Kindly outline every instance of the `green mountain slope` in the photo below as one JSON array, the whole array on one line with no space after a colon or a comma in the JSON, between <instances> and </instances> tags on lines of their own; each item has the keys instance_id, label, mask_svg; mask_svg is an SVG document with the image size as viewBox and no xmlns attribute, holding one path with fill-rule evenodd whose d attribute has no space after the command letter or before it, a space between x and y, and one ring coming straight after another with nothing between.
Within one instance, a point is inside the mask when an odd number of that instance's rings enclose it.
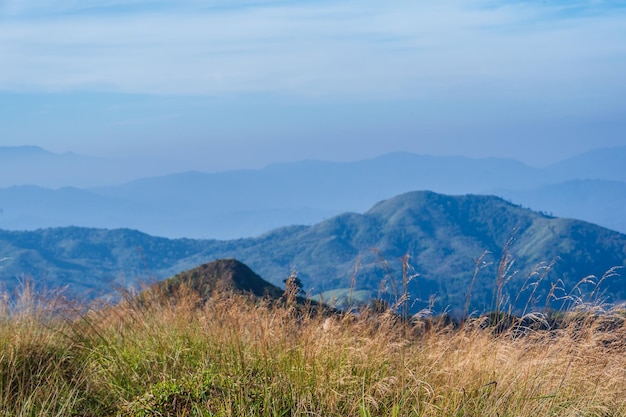
<instances>
[{"instance_id":1,"label":"green mountain slope","mask_svg":"<svg viewBox=\"0 0 626 417\"><path fill-rule=\"evenodd\" d=\"M439 309L459 310L465 303L474 272L475 262L485 251L489 252L484 259L489 264L482 268L472 288L471 308L486 310L493 308L493 297L499 263L505 246L513 238L509 251L515 262L504 293L514 300L531 272L542 262L557 262L535 293L532 304L545 305L551 283L561 279L564 290L557 295L567 294L583 277L593 274L600 276L613 266L624 266L626 259L626 236L588 223L572 220L551 218L513 205L497 197L477 196L452 197L428 192L414 192L381 202L364 214L345 214L311 227L277 231L247 242L240 249L240 257L264 276L274 276L287 261L297 266L306 288L312 288L313 293L349 287L354 279L357 289L366 289L375 294L380 291L382 281L386 280L385 290L390 293L401 292L403 275L402 258L408 254L411 269L407 275L420 274L409 283L414 311L426 306L434 294ZM614 301L626 298L626 286L622 278L614 278L603 283ZM526 305L527 294L521 294L517 304L521 308Z\"/></svg>"},{"instance_id":2,"label":"green mountain slope","mask_svg":"<svg viewBox=\"0 0 626 417\"><path fill-rule=\"evenodd\" d=\"M205 258L197 258L210 242L186 239L171 240L164 238L153 237L137 231L126 229L111 230L70 227L43 229L31 232L0 231L0 253L3 258L8 258L0 266L0 282L9 292L18 287L21 281L29 277L33 278L41 289L55 289L67 286L69 295L90 298L94 298L114 292L117 287L126 287L142 281L147 283L173 275L178 272L200 265Z\"/></svg>"},{"instance_id":3,"label":"green mountain slope","mask_svg":"<svg viewBox=\"0 0 626 417\"><path fill-rule=\"evenodd\" d=\"M495 308L494 294L500 294L521 309L528 305L538 308L545 306L559 307L563 301L553 299L569 294L581 279L592 274L600 277L610 268L626 265L626 236L585 222L553 218L516 206L496 197L486 196L447 196L430 192L411 192L379 203L364 214L347 213L312 226L298 226L279 229L255 238L224 241L156 238L130 230L107 230L72 228L42 230L33 232L0 232L0 256L11 258L3 263L0 278L8 289L15 287L17 274L29 274L51 286L69 285L72 292L92 296L109 293L114 285L128 285L140 280L153 281L219 258L237 258L272 283L280 286L292 267L296 267L305 290L312 294L353 287L360 293L381 294L393 301L404 291L403 277L412 278L405 288L409 291L411 311L418 311L434 300L436 309L460 314L469 300L471 310L483 311ZM604 281L594 295L602 295L608 301L626 300L626 281L621 277L613 277ZM505 246L514 261L507 274L498 280L498 268ZM543 276L531 273L543 261L554 265L537 286L528 285ZM473 280L476 261L486 251L477 279ZM589 295L594 289L593 283L578 286ZM403 269L404 255L409 255L408 269ZM551 294L551 283L559 284ZM497 284L506 282L500 292Z\"/></svg>"}]
</instances>

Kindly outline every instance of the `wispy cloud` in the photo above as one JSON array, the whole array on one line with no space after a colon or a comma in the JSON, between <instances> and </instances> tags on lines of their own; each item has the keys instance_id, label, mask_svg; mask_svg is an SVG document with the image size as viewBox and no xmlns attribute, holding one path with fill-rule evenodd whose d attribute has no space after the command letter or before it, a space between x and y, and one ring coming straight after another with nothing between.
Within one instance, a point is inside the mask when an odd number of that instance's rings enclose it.
<instances>
[{"instance_id":1,"label":"wispy cloud","mask_svg":"<svg viewBox=\"0 0 626 417\"><path fill-rule=\"evenodd\" d=\"M500 2L448 0L421 2L402 0L394 2L363 1L239 2L236 8L226 2L108 1L63 0L59 2L0 0L0 89L7 91L74 91L78 90L193 95L268 92L305 95L423 97L463 95L525 95L549 92L563 95L604 91L626 90L626 17L622 2L578 1L538 2Z\"/></svg>"}]
</instances>

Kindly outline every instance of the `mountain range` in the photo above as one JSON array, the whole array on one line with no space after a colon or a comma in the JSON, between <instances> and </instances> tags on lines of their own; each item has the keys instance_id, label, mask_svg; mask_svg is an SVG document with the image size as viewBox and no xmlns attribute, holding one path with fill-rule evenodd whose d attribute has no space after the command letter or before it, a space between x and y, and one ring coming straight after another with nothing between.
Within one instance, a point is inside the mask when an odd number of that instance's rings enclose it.
<instances>
[{"instance_id":1,"label":"mountain range","mask_svg":"<svg viewBox=\"0 0 626 417\"><path fill-rule=\"evenodd\" d=\"M593 151L544 168L534 168L513 159L449 157L395 153L368 160L349 162L304 161L271 165L262 169L210 173L191 171L136 179L126 167L133 166L135 171L143 164L137 161L100 159L73 154L55 154L36 147L0 148L0 206L0 228L12 230L34 230L39 228L73 226L104 228L132 228L157 236L226 239L256 236L278 227L299 224L310 225L347 211L363 212L378 201L413 190L427 190L451 194L493 194L530 208L563 217L578 218L626 233L626 223L622 214L626 195L626 147Z\"/></svg>"},{"instance_id":2,"label":"mountain range","mask_svg":"<svg viewBox=\"0 0 626 417\"><path fill-rule=\"evenodd\" d=\"M161 175L174 172L161 161L145 157L121 157L115 158L97 157L70 152L60 153L52 152L37 146L0 146L0 187L31 185L54 189L65 187L73 187L86 188L124 183L140 177L147 176Z\"/></svg>"},{"instance_id":3,"label":"mountain range","mask_svg":"<svg viewBox=\"0 0 626 417\"><path fill-rule=\"evenodd\" d=\"M363 301L380 296L392 302L406 292L410 297L410 309L415 312L428 308L460 314L465 310L487 311L503 303L521 311L532 308L556 308L575 299L614 302L626 300L626 283L623 277L605 273L626 266L626 235L583 221L558 218L526 209L494 196L474 195L451 196L424 191L407 193L380 202L364 213L343 213L313 225L283 227L253 238L226 240L170 239L155 237L130 229L54 228L31 231L0 231L0 254L7 259L0 266L0 280L10 292L19 286L20 277L31 276L42 287L54 288L67 287L67 294L88 298L109 297L115 294L115 288L153 282L216 259L236 257L273 285L280 285L295 267L306 293L326 300L335 297L357 297ZM584 280L592 274L597 278Z\"/></svg>"}]
</instances>

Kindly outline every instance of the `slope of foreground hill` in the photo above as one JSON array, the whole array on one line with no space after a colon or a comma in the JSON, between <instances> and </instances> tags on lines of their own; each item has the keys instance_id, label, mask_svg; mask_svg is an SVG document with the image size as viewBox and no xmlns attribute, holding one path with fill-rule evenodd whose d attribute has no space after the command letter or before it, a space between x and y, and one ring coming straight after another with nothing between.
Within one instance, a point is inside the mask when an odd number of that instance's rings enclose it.
<instances>
[{"instance_id":1,"label":"slope of foreground hill","mask_svg":"<svg viewBox=\"0 0 626 417\"><path fill-rule=\"evenodd\" d=\"M67 285L69 294L91 297L111 295L116 287L157 280L218 258L237 258L273 284L280 285L292 268L296 268L305 290L312 294L325 293L326 299L333 295L350 293L350 287L362 297L383 295L392 302L408 291L412 311L418 311L433 303L437 311L446 310L458 314L466 309L484 311L503 305L514 304L517 309L553 307L560 308L562 304L577 299L616 302L626 299L626 282L620 275L602 277L609 269L626 265L626 235L576 220L553 218L516 206L496 197L486 196L447 196L429 192L411 192L379 203L364 214L346 213L312 226L296 226L278 229L256 238L225 241L156 238L131 230L109 230L74 228L47 229L31 232L0 232L0 254L8 259L3 262L0 279L10 291L18 284L20 276L30 276L50 289ZM597 278L579 282L591 274Z\"/></svg>"}]
</instances>

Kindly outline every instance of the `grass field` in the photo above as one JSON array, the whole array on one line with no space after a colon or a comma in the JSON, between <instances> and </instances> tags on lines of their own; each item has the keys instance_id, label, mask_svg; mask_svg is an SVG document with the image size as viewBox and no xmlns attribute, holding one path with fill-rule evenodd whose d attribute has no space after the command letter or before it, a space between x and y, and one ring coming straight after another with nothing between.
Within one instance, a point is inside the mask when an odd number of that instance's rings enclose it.
<instances>
[{"instance_id":1,"label":"grass field","mask_svg":"<svg viewBox=\"0 0 626 417\"><path fill-rule=\"evenodd\" d=\"M622 311L565 313L557 330L503 329L496 331L477 318L454 328L431 320L406 321L389 311L376 313L365 310L341 314L328 314L287 302L258 301L244 296L217 294L205 302L185 290L171 298L153 293L139 299L129 297L117 306L74 307L57 297L38 298L27 285L16 302L0 301L0 416L448 416L626 416L626 328Z\"/></svg>"}]
</instances>

